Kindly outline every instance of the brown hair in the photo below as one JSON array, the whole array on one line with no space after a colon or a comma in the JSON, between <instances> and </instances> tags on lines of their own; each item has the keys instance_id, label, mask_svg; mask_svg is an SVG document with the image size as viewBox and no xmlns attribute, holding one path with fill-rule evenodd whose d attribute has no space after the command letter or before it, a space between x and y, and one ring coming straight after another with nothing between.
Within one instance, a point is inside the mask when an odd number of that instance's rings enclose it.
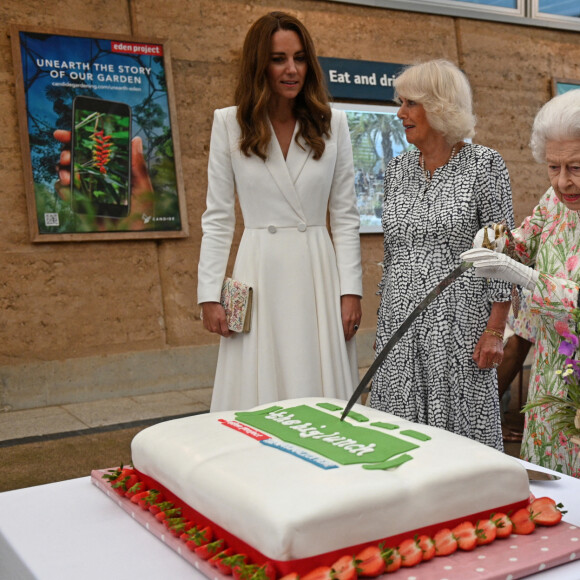
<instances>
[{"instance_id":1,"label":"brown hair","mask_svg":"<svg viewBox=\"0 0 580 580\"><path fill-rule=\"evenodd\" d=\"M313 41L305 26L296 18L284 12L272 12L261 17L251 26L244 40L239 78L235 94L235 102L237 106L237 119L241 129L240 150L247 156L253 153L265 161L267 154L267 148L272 136L268 116L268 108L271 92L267 76L267 69L270 62L271 40L274 33L280 30L290 30L296 32L301 40L305 53L307 68L304 87L295 100L293 112L299 124L296 140L301 136L314 151L313 159L320 159L326 146L323 136L329 137L330 133L331 108L328 103L328 96L322 70L317 59Z\"/></svg>"}]
</instances>

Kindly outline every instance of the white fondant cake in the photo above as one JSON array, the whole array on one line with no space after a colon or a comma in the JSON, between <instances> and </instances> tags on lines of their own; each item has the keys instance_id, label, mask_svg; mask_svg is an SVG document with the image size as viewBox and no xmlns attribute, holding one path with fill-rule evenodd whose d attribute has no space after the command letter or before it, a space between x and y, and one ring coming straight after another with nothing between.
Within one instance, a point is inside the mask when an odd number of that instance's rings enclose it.
<instances>
[{"instance_id":1,"label":"white fondant cake","mask_svg":"<svg viewBox=\"0 0 580 580\"><path fill-rule=\"evenodd\" d=\"M343 422L339 421L345 401L308 397L261 406L246 412L219 412L168 421L143 430L132 441L132 457L135 468L160 483L200 513L273 560L284 561L306 558L487 511L526 501L529 496L528 478L524 468L514 459L486 446L443 430L405 421L395 416L357 405Z\"/></svg>"}]
</instances>

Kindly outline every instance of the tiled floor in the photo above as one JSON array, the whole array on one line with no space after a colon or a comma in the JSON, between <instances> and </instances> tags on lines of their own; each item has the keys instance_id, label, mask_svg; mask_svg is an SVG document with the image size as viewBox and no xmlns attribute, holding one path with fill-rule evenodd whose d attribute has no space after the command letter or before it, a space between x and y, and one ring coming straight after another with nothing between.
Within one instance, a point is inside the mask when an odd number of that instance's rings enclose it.
<instances>
[{"instance_id":1,"label":"tiled floor","mask_svg":"<svg viewBox=\"0 0 580 580\"><path fill-rule=\"evenodd\" d=\"M141 421L209 411L212 388L176 391L129 397L99 400L94 402L80 403L26 410L0 412L0 442L24 439L71 432L84 431L114 425L135 423Z\"/></svg>"},{"instance_id":2,"label":"tiled floor","mask_svg":"<svg viewBox=\"0 0 580 580\"><path fill-rule=\"evenodd\" d=\"M111 399L18 411L0 411L0 492L86 476L95 468L105 468L131 461L131 441L138 432L152 424L172 418L209 411L212 388L196 390L178 391L140 396ZM510 427L520 427L523 422L518 403L517 383L515 380L511 390L512 398L504 418ZM518 457L520 444L515 443L505 443L505 453ZM364 368L359 370L361 378L367 372Z\"/></svg>"},{"instance_id":3,"label":"tiled floor","mask_svg":"<svg viewBox=\"0 0 580 580\"><path fill-rule=\"evenodd\" d=\"M204 388L181 391L175 391L130 397L106 399L97 401L15 411L0 411L0 443L14 442L64 433L85 432L111 426L130 425L152 420L204 412L209 410L212 388ZM520 424L518 409L514 409L512 422ZM510 406L514 408L516 380L512 386L513 400ZM362 378L367 369L361 368L358 375Z\"/></svg>"}]
</instances>

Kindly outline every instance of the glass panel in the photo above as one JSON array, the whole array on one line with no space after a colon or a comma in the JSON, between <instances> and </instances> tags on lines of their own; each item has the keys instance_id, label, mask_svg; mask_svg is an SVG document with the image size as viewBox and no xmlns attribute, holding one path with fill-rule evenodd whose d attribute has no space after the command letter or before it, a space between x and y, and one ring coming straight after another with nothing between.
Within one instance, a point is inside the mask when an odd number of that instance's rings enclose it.
<instances>
[{"instance_id":1,"label":"glass panel","mask_svg":"<svg viewBox=\"0 0 580 580\"><path fill-rule=\"evenodd\" d=\"M518 0L453 0L456 1L460 1L466 3L476 4L490 6L505 8L516 9L518 8ZM578 0L572 0L575 2Z\"/></svg>"},{"instance_id":2,"label":"glass panel","mask_svg":"<svg viewBox=\"0 0 580 580\"><path fill-rule=\"evenodd\" d=\"M540 12L564 16L580 17L580 4L579 0L539 0L539 8Z\"/></svg>"}]
</instances>

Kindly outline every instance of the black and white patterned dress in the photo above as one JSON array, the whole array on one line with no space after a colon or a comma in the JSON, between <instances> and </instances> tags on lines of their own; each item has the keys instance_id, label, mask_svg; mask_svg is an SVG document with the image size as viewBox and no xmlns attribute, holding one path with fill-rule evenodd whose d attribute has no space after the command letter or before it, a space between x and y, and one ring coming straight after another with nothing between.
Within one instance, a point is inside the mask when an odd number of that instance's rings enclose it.
<instances>
[{"instance_id":1,"label":"black and white patterned dress","mask_svg":"<svg viewBox=\"0 0 580 580\"><path fill-rule=\"evenodd\" d=\"M513 213L509 175L503 159L496 151L479 145L467 144L445 165L435 171L431 182L427 182L419 165L419 152L415 150L400 155L390 162L385 173L385 196L382 219L384 235L384 272L380 285L381 301L378 314L377 337L378 353L404 320L430 291L461 262L459 254L471 248L475 234L482 226L504 220L513 228ZM472 358L474 349L487 323L493 303L510 300L510 285L504 282L475 278L470 270L448 288L420 315L394 348L375 375L370 400L371 406L413 421L446 429L503 450L496 370L479 370Z\"/></svg>"}]
</instances>

